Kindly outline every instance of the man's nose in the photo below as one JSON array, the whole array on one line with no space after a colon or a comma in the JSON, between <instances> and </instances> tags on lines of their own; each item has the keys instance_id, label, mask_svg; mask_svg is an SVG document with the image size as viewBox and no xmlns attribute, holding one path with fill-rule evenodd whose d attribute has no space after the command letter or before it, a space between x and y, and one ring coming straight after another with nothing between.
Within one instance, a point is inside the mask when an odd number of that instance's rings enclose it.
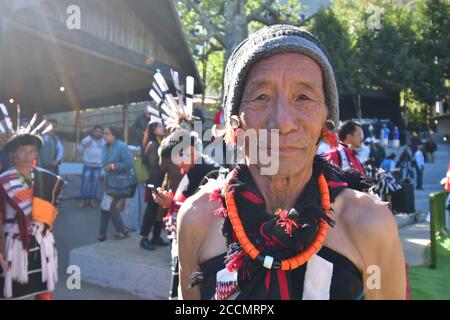
<instances>
[{"instance_id":1,"label":"man's nose","mask_svg":"<svg viewBox=\"0 0 450 320\"><path fill-rule=\"evenodd\" d=\"M273 125L275 128L280 130L280 134L284 135L289 133L298 129L296 122L295 124L296 119L290 111L289 99L285 96L279 96L274 107L275 108L273 120Z\"/></svg>"}]
</instances>

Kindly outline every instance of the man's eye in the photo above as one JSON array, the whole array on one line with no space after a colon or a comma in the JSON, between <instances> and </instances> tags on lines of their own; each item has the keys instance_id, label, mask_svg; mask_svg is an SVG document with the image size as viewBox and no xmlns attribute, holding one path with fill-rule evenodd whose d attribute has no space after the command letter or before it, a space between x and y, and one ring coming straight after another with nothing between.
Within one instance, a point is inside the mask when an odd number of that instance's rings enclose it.
<instances>
[{"instance_id":1,"label":"man's eye","mask_svg":"<svg viewBox=\"0 0 450 320\"><path fill-rule=\"evenodd\" d=\"M257 100L262 101L269 101L269 97L267 95L263 94L261 96L260 94L257 98Z\"/></svg>"},{"instance_id":2,"label":"man's eye","mask_svg":"<svg viewBox=\"0 0 450 320\"><path fill-rule=\"evenodd\" d=\"M298 96L298 100L302 100L305 101L311 100L309 97L303 94Z\"/></svg>"}]
</instances>

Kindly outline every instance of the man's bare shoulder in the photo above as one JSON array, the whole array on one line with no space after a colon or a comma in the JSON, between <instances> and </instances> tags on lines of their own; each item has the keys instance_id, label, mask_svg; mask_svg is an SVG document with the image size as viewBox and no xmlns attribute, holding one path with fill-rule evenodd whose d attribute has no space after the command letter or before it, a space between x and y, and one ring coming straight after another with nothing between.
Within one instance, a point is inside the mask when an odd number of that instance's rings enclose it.
<instances>
[{"instance_id":1,"label":"man's bare shoulder","mask_svg":"<svg viewBox=\"0 0 450 320\"><path fill-rule=\"evenodd\" d=\"M350 189L345 189L338 198L337 201L341 202L339 215L341 220L346 224L353 235L367 237L365 238L375 237L382 241L384 239L389 240L384 236L391 234L397 230L397 225L392 213L385 202L383 202L369 194Z\"/></svg>"},{"instance_id":2,"label":"man's bare shoulder","mask_svg":"<svg viewBox=\"0 0 450 320\"><path fill-rule=\"evenodd\" d=\"M194 232L199 232L199 230L208 231L208 226L224 220L216 215L213 212L220 207L220 201L210 201L210 196L214 190L212 182L216 187L218 183L210 181L196 193L185 201L181 207L178 214L179 227L185 228Z\"/></svg>"}]
</instances>

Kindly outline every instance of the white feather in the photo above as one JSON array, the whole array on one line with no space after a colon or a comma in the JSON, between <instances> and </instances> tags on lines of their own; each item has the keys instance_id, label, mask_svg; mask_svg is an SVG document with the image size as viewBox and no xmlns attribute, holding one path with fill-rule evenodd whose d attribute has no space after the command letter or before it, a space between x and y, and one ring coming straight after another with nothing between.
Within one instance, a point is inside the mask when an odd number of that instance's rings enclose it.
<instances>
[{"instance_id":1,"label":"white feather","mask_svg":"<svg viewBox=\"0 0 450 320\"><path fill-rule=\"evenodd\" d=\"M160 112L151 106L147 106L147 110L151 113L156 116L159 116L160 114Z\"/></svg>"},{"instance_id":2,"label":"white feather","mask_svg":"<svg viewBox=\"0 0 450 320\"><path fill-rule=\"evenodd\" d=\"M21 109L19 104L18 103L16 107L17 109L17 125L16 129L18 132L21 126Z\"/></svg>"},{"instance_id":3,"label":"white feather","mask_svg":"<svg viewBox=\"0 0 450 320\"><path fill-rule=\"evenodd\" d=\"M161 118L157 117L156 117L152 115L150 119L149 124L152 123L161 123L162 125L162 121Z\"/></svg>"},{"instance_id":4,"label":"white feather","mask_svg":"<svg viewBox=\"0 0 450 320\"><path fill-rule=\"evenodd\" d=\"M32 130L31 134L35 134L39 130L47 123L47 120L43 119L45 120L42 120L40 124L34 129Z\"/></svg>"},{"instance_id":5,"label":"white feather","mask_svg":"<svg viewBox=\"0 0 450 320\"><path fill-rule=\"evenodd\" d=\"M192 76L188 76L186 79L186 94L187 92L186 103L187 109L186 111L189 117L192 116L193 108L193 101L192 97L194 93L194 79Z\"/></svg>"},{"instance_id":6,"label":"white feather","mask_svg":"<svg viewBox=\"0 0 450 320\"><path fill-rule=\"evenodd\" d=\"M158 94L162 99L163 97L163 95L161 91L156 82L152 82L154 83L152 84L153 88Z\"/></svg>"},{"instance_id":7,"label":"white feather","mask_svg":"<svg viewBox=\"0 0 450 320\"><path fill-rule=\"evenodd\" d=\"M158 85L164 94L165 101L166 101L168 106L172 109L180 112L179 108L175 102L173 96L169 93L169 89L167 84L164 78L160 73L155 73L154 77Z\"/></svg>"},{"instance_id":8,"label":"white feather","mask_svg":"<svg viewBox=\"0 0 450 320\"><path fill-rule=\"evenodd\" d=\"M3 114L5 123L6 123L7 127L11 133L14 133L14 131L11 120L8 113L6 106L4 104L0 104L0 108Z\"/></svg>"},{"instance_id":9,"label":"white feather","mask_svg":"<svg viewBox=\"0 0 450 320\"><path fill-rule=\"evenodd\" d=\"M32 118L28 126L27 125L26 133L29 133L31 131L32 127L34 124L37 118L37 113L35 113Z\"/></svg>"},{"instance_id":10,"label":"white feather","mask_svg":"<svg viewBox=\"0 0 450 320\"><path fill-rule=\"evenodd\" d=\"M180 111L182 111L182 113L186 113L185 106L183 99L183 93L182 93L179 81L179 75L177 71L171 70L171 73L175 89L177 94L179 106Z\"/></svg>"},{"instance_id":11,"label":"white feather","mask_svg":"<svg viewBox=\"0 0 450 320\"><path fill-rule=\"evenodd\" d=\"M49 124L41 134L42 135L44 135L53 129L53 125L51 124Z\"/></svg>"}]
</instances>

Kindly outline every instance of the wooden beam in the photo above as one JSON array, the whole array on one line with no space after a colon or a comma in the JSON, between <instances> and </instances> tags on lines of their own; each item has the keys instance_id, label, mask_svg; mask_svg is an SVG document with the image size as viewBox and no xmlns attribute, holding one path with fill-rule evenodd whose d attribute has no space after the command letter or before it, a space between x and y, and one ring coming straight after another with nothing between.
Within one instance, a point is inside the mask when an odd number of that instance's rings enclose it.
<instances>
[{"instance_id":1,"label":"wooden beam","mask_svg":"<svg viewBox=\"0 0 450 320\"><path fill-rule=\"evenodd\" d=\"M123 137L124 137L123 141L128 144L128 111L129 101L129 97L128 93L125 93L124 95L123 110Z\"/></svg>"},{"instance_id":2,"label":"wooden beam","mask_svg":"<svg viewBox=\"0 0 450 320\"><path fill-rule=\"evenodd\" d=\"M79 144L81 140L81 127L82 129L81 113L80 108L77 108L75 112L75 127L76 133L76 143Z\"/></svg>"}]
</instances>

